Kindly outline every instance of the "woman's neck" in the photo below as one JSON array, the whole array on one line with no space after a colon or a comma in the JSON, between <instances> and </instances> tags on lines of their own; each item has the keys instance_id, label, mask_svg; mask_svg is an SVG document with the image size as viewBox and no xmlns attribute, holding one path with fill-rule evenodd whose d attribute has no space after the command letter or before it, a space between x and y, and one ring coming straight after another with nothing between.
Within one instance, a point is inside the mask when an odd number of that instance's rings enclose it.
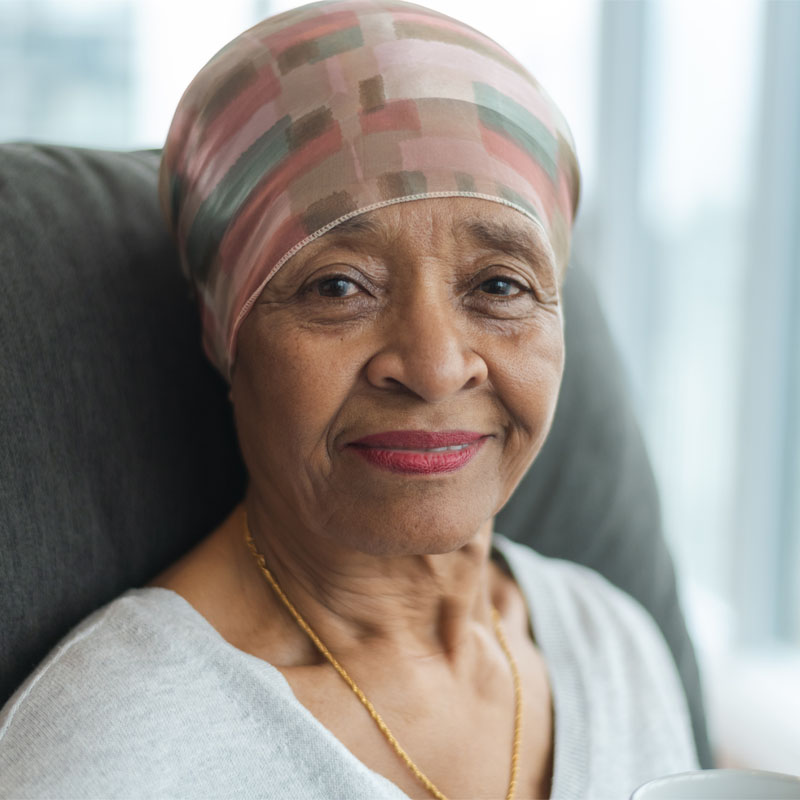
<instances>
[{"instance_id":1,"label":"woman's neck","mask_svg":"<svg viewBox=\"0 0 800 800\"><path fill-rule=\"evenodd\" d=\"M491 525L490 520L464 545L449 553L429 555L380 556L354 551L327 537L275 519L250 496L237 515L241 550L252 565L241 570L249 582L262 584L248 593L251 598L261 598L265 622L281 616L283 630L299 629L287 615L268 612L284 605L272 589L245 544L245 525L249 527L255 546L264 557L267 566L287 597L330 650L344 657L351 648L357 648L362 656L367 646L374 652L393 653L416 659L438 656L454 661L470 642L472 632L491 628L491 571L490 567ZM308 656L317 657L303 633L298 641Z\"/></svg>"}]
</instances>

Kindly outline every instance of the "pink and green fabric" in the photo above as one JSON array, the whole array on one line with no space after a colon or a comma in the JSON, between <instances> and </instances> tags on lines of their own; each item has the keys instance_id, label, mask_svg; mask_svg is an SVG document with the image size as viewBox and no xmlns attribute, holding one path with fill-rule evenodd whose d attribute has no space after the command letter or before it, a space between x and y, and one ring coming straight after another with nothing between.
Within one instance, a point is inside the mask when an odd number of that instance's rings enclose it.
<instances>
[{"instance_id":1,"label":"pink and green fabric","mask_svg":"<svg viewBox=\"0 0 800 800\"><path fill-rule=\"evenodd\" d=\"M179 103L164 149L160 180L161 204L175 235L184 269L197 289L207 354L225 376L230 377L239 326L269 279L299 249L345 219L388 204L432 197L459 196L483 198L513 207L541 226L560 270L565 269L579 190L579 172L570 132L560 112L535 79L506 50L470 27L427 8L394 0L335 0L306 5L260 22L224 47L196 76Z\"/></svg>"}]
</instances>

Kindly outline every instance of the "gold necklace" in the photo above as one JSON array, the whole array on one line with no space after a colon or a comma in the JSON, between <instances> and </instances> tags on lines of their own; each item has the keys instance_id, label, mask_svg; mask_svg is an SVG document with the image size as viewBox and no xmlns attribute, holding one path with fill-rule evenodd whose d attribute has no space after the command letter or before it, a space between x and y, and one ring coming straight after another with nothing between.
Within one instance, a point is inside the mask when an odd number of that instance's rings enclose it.
<instances>
[{"instance_id":1,"label":"gold necklace","mask_svg":"<svg viewBox=\"0 0 800 800\"><path fill-rule=\"evenodd\" d=\"M368 712L383 735L400 758L436 800L447 800L446 796L423 774L401 746L372 704L343 667L339 663L290 601L266 565L264 557L258 550L251 534L246 512L244 512L245 540L261 571L270 585L299 626L309 637L315 646L347 684ZM518 775L522 725L522 690L517 665L509 648L501 626L499 612L492 605L492 620L496 637L508 661L513 678L515 708L513 741L511 760L511 772L505 800L513 800Z\"/></svg>"}]
</instances>

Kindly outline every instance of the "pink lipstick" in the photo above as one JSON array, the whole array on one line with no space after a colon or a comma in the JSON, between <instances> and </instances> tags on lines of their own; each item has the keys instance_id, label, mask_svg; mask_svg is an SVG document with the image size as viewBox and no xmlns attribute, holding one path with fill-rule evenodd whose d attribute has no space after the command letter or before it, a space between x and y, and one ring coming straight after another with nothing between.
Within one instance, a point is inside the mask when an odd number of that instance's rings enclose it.
<instances>
[{"instance_id":1,"label":"pink lipstick","mask_svg":"<svg viewBox=\"0 0 800 800\"><path fill-rule=\"evenodd\" d=\"M398 473L428 475L455 471L466 465L476 454L486 440L486 435L468 431L390 431L366 436L349 444L353 450L375 466Z\"/></svg>"}]
</instances>

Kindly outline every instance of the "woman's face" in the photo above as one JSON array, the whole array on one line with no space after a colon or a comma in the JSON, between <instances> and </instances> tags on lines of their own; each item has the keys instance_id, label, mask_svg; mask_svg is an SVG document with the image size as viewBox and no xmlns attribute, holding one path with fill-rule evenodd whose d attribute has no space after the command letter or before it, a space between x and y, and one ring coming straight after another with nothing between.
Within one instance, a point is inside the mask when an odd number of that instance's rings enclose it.
<instances>
[{"instance_id":1,"label":"woman's face","mask_svg":"<svg viewBox=\"0 0 800 800\"><path fill-rule=\"evenodd\" d=\"M519 212L491 201L467 198L436 198L389 205L338 226L294 255L269 282L240 329L231 389L239 438L254 494L275 525L335 539L339 544L367 553L386 555L447 552L463 545L488 524L510 495L542 445L554 413L563 367L562 315L556 269L537 227Z\"/></svg>"}]
</instances>

